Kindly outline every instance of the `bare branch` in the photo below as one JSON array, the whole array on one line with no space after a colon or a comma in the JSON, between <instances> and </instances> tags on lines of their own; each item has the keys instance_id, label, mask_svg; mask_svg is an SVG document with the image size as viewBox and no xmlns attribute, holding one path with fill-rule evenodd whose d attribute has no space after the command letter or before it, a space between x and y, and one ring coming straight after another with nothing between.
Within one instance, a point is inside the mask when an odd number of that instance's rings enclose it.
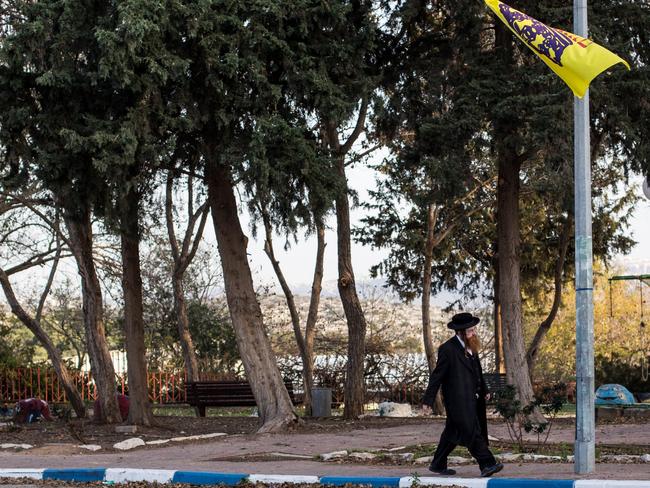
<instances>
[{"instance_id":1,"label":"bare branch","mask_svg":"<svg viewBox=\"0 0 650 488\"><path fill-rule=\"evenodd\" d=\"M27 261L7 269L5 272L8 276L21 272L36 266L40 266L56 259L58 259L56 255L52 256L51 254L58 250L54 249L49 249L49 250L38 255L30 257ZM72 253L61 253L60 258L66 258L74 256Z\"/></svg>"},{"instance_id":2,"label":"bare branch","mask_svg":"<svg viewBox=\"0 0 650 488\"><path fill-rule=\"evenodd\" d=\"M344 155L348 153L354 143L365 128L366 119L368 106L369 104L368 99L364 97L361 102L361 105L357 119L356 125L352 133L348 139L341 147L339 150L339 155Z\"/></svg>"},{"instance_id":3,"label":"bare branch","mask_svg":"<svg viewBox=\"0 0 650 488\"><path fill-rule=\"evenodd\" d=\"M50 272L46 285L41 295L38 306L36 311L35 318L36 322L40 323L44 306L51 289L53 281L57 271L58 265L62 252L62 247L59 241L57 239L57 247Z\"/></svg>"},{"instance_id":4,"label":"bare branch","mask_svg":"<svg viewBox=\"0 0 650 488\"><path fill-rule=\"evenodd\" d=\"M191 249L185 258L183 265L182 272L184 272L187 268L195 256L199 246L210 210L207 200L197 211L197 212L202 209L201 220L199 226L195 235L193 244Z\"/></svg>"},{"instance_id":5,"label":"bare branch","mask_svg":"<svg viewBox=\"0 0 650 488\"><path fill-rule=\"evenodd\" d=\"M4 192L0 192L0 196L1 195L14 199L19 202L27 208L31 210L34 214L41 218L60 238L70 249L74 249L70 241L66 235L61 231L59 223L51 220L47 215L37 208L33 201L24 199L20 195L10 194Z\"/></svg>"},{"instance_id":6,"label":"bare branch","mask_svg":"<svg viewBox=\"0 0 650 488\"><path fill-rule=\"evenodd\" d=\"M194 200L193 181L193 177L189 175L188 180L188 185L187 183L188 191L188 218L191 220L194 212L193 207Z\"/></svg>"},{"instance_id":7,"label":"bare branch","mask_svg":"<svg viewBox=\"0 0 650 488\"><path fill-rule=\"evenodd\" d=\"M550 329L560 307L562 294L562 281L566 257L570 241L571 231L573 224L573 217L569 216L564 223L558 245L558 254L554 271L554 296L552 305L547 317L539 326L529 347L526 356L529 370L532 374L540 345Z\"/></svg>"},{"instance_id":8,"label":"bare branch","mask_svg":"<svg viewBox=\"0 0 650 488\"><path fill-rule=\"evenodd\" d=\"M188 254L188 250L193 241L194 228L198 219L201 218L203 222L207 217L207 212L209 212L209 205L207 199L191 216L188 223L183 241L183 244L181 252L181 259L187 258ZM198 232L197 234L199 241L203 231L203 227L199 226L200 234ZM195 242L198 239L194 239Z\"/></svg>"},{"instance_id":9,"label":"bare branch","mask_svg":"<svg viewBox=\"0 0 650 488\"><path fill-rule=\"evenodd\" d=\"M465 201L466 201L482 188L496 181L497 177L496 175L484 180L480 180L476 179L478 184L471 190L461 197L460 197L453 202L454 205L457 205Z\"/></svg>"},{"instance_id":10,"label":"bare branch","mask_svg":"<svg viewBox=\"0 0 650 488\"><path fill-rule=\"evenodd\" d=\"M180 260L180 251L174 227L173 210L173 181L174 179L171 171L168 175L166 185L165 214L169 240L171 247L172 255L175 263Z\"/></svg>"},{"instance_id":11,"label":"bare branch","mask_svg":"<svg viewBox=\"0 0 650 488\"><path fill-rule=\"evenodd\" d=\"M350 166L355 163L358 162L367 156L383 146L383 144L378 144L374 146L359 154L357 154L346 163L345 166Z\"/></svg>"}]
</instances>

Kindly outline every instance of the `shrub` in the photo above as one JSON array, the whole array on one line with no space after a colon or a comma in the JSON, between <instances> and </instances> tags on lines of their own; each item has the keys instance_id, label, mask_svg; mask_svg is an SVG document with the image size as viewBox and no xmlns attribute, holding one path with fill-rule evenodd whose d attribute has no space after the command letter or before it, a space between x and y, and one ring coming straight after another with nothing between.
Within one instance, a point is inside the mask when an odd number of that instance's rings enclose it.
<instances>
[{"instance_id":1,"label":"shrub","mask_svg":"<svg viewBox=\"0 0 650 488\"><path fill-rule=\"evenodd\" d=\"M519 446L520 450L524 450L523 432L537 434L537 441L536 450L547 443L553 423L566 399L566 384L560 383L551 386L544 387L540 393L534 397L533 402L523 406L518 398L516 386L508 385L502 390L496 394L495 410L505 421L511 441ZM532 414L537 408L545 415L545 421L541 422L534 421Z\"/></svg>"},{"instance_id":2,"label":"shrub","mask_svg":"<svg viewBox=\"0 0 650 488\"><path fill-rule=\"evenodd\" d=\"M597 355L594 360L595 368L595 377L596 387L605 384L619 384L624 386L633 393L644 392L650 392L650 380L643 381L641 370L641 357L638 355L631 357L626 357L616 353L607 356L601 355Z\"/></svg>"}]
</instances>

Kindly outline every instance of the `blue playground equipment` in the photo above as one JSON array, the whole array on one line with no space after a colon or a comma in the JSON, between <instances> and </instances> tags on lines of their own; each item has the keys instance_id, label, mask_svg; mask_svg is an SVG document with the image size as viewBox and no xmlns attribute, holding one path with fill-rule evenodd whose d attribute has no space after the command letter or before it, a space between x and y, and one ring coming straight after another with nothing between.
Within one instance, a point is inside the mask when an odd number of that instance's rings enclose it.
<instances>
[{"instance_id":1,"label":"blue playground equipment","mask_svg":"<svg viewBox=\"0 0 650 488\"><path fill-rule=\"evenodd\" d=\"M628 389L621 385L617 384L606 384L599 387L596 392L595 405L630 405L635 403L635 399L632 393Z\"/></svg>"}]
</instances>

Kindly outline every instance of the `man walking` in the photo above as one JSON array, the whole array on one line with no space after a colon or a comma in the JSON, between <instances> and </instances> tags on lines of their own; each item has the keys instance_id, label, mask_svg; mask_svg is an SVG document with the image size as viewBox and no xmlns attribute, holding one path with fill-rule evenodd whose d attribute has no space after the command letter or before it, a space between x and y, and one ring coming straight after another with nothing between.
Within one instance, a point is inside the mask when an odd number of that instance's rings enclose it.
<instances>
[{"instance_id":1,"label":"man walking","mask_svg":"<svg viewBox=\"0 0 650 488\"><path fill-rule=\"evenodd\" d=\"M430 374L429 383L422 402L428 408L433 407L436 395L441 386L447 418L445 426L429 470L440 475L455 475L455 470L447 468L447 458L457 445L466 446L481 468L481 476L488 477L502 470L504 465L497 462L488 448L487 425L485 410L485 402L489 395L483 377L482 370L478 356L481 345L474 328L481 320L470 313L460 313L453 316L452 321L448 323L448 327L457 333L439 347L436 367Z\"/></svg>"}]
</instances>

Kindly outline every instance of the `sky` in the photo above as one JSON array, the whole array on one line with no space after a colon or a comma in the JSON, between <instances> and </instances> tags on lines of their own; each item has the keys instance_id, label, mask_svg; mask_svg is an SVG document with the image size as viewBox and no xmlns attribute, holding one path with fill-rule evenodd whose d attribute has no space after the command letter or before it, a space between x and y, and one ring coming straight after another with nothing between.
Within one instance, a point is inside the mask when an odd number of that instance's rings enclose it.
<instances>
[{"instance_id":1,"label":"sky","mask_svg":"<svg viewBox=\"0 0 650 488\"><path fill-rule=\"evenodd\" d=\"M638 243L628 256L616 256L612 263L622 274L650 274L650 200L644 197L641 188L641 177L637 177L630 182L638 186L637 191L643 197L638 203L631 222L630 233ZM297 243L291 243L291 249L284 251L284 237L276 236L274 246L278 260L288 282L295 294L309 294L313 275L316 249L316 238L312 236ZM257 240L253 238L248 228L249 222L247 216L243 216L242 223L249 238L249 257L256 285L276 286L277 281L271 264L263 249L263 240L260 235ZM384 250L375 250L352 242L352 259L357 283L371 280L369 271L371 266L377 264L388 252ZM328 222L329 229L326 234L326 248L324 266L324 289L336 290L337 267L335 220L333 215ZM368 190L375 186L375 171L364 165L359 165L348 172L349 186L357 191L361 201L368 197ZM356 208L351 211L352 225L358 224L364 214L362 209ZM432 299L434 305L445 306L452 295L444 294ZM208 226L209 240L214 239L212 226Z\"/></svg>"}]
</instances>

